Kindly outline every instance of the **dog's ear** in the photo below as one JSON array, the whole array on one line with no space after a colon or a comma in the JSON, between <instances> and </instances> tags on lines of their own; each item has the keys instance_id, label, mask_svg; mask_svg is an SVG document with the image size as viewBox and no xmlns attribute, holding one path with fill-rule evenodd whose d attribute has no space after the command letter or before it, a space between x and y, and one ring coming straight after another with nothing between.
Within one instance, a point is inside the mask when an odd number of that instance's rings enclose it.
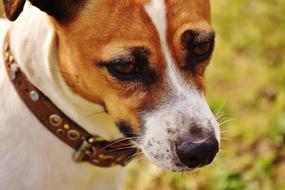
<instances>
[{"instance_id":1,"label":"dog's ear","mask_svg":"<svg viewBox=\"0 0 285 190\"><path fill-rule=\"evenodd\" d=\"M12 21L16 20L19 15L22 11L25 3L27 1L25 0L3 0L4 8L7 18Z\"/></svg>"},{"instance_id":2,"label":"dog's ear","mask_svg":"<svg viewBox=\"0 0 285 190\"><path fill-rule=\"evenodd\" d=\"M56 19L60 21L66 21L74 17L79 11L83 4L86 0L30 0L30 2L41 10L52 16ZM5 13L9 20L13 21L16 20L22 11L26 0L3 0L4 4Z\"/></svg>"},{"instance_id":3,"label":"dog's ear","mask_svg":"<svg viewBox=\"0 0 285 190\"><path fill-rule=\"evenodd\" d=\"M33 5L37 7L41 10L52 16L59 21L63 21L61 22L67 21L73 18L79 11L86 0L30 0L30 1Z\"/></svg>"}]
</instances>

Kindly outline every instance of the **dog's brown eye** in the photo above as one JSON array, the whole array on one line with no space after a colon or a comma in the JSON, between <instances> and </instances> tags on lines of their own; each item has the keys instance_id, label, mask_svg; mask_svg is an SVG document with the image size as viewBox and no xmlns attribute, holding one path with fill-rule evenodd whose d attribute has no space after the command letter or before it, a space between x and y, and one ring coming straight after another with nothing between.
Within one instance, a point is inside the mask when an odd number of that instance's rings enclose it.
<instances>
[{"instance_id":1,"label":"dog's brown eye","mask_svg":"<svg viewBox=\"0 0 285 190\"><path fill-rule=\"evenodd\" d=\"M137 69L135 65L131 63L124 63L126 64L121 64L115 65L113 66L113 70L118 73L123 75L126 74L126 75L135 73Z\"/></svg>"},{"instance_id":2,"label":"dog's brown eye","mask_svg":"<svg viewBox=\"0 0 285 190\"><path fill-rule=\"evenodd\" d=\"M202 31L197 31L187 30L182 34L181 41L183 47L186 53L186 62L185 67L186 69L190 68L191 70L195 70L197 65L203 63L209 59L213 51L215 42L215 34L211 32L207 33Z\"/></svg>"},{"instance_id":3,"label":"dog's brown eye","mask_svg":"<svg viewBox=\"0 0 285 190\"><path fill-rule=\"evenodd\" d=\"M202 63L207 60L208 60L212 53L214 46L214 38L213 40L209 40L201 42L197 42L193 43L192 47L188 50L186 59L187 63L186 67L188 68L189 66L193 71L196 67L196 66Z\"/></svg>"},{"instance_id":4,"label":"dog's brown eye","mask_svg":"<svg viewBox=\"0 0 285 190\"><path fill-rule=\"evenodd\" d=\"M203 43L199 44L193 48L193 53L198 56L202 56L208 53L211 49L211 42L209 41L205 41L207 42L201 42Z\"/></svg>"},{"instance_id":5,"label":"dog's brown eye","mask_svg":"<svg viewBox=\"0 0 285 190\"><path fill-rule=\"evenodd\" d=\"M131 55L126 56L108 61L102 61L97 63L98 66L102 68L106 71L108 72L109 76L112 76L113 78L123 82L133 82L146 84L150 84L154 82L155 78L155 73L149 68L148 61L149 52L143 48L139 47L134 47L136 48L129 49Z\"/></svg>"},{"instance_id":6,"label":"dog's brown eye","mask_svg":"<svg viewBox=\"0 0 285 190\"><path fill-rule=\"evenodd\" d=\"M117 59L119 60L116 60L109 62L100 63L99 65L105 67L109 73L110 74L114 77L122 81L126 81L139 80L142 69L138 66L139 65L131 60Z\"/></svg>"},{"instance_id":7,"label":"dog's brown eye","mask_svg":"<svg viewBox=\"0 0 285 190\"><path fill-rule=\"evenodd\" d=\"M109 73L113 76L123 81L126 81L131 80L135 78L138 78L139 73L139 69L136 64L133 63L133 62L121 60L119 60L115 62L106 66L108 70Z\"/></svg>"}]
</instances>

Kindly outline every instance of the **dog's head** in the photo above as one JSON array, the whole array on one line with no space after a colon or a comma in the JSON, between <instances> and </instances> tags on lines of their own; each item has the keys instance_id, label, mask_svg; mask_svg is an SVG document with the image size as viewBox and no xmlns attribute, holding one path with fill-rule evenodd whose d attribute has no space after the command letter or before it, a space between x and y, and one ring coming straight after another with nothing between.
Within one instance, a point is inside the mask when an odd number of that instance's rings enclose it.
<instances>
[{"instance_id":1,"label":"dog's head","mask_svg":"<svg viewBox=\"0 0 285 190\"><path fill-rule=\"evenodd\" d=\"M62 74L66 82L76 93L92 102L104 105L117 124L121 132L126 136L134 140L136 144L152 162L161 167L173 171L186 171L209 164L214 158L219 148L219 127L204 97L204 88L203 81L205 69L209 62L214 46L214 33L211 27L210 7L209 0L79 0L31 0L31 3L50 15L51 22L58 36L58 52ZM12 20L16 19L23 7L25 0L4 0L6 14Z\"/></svg>"}]
</instances>

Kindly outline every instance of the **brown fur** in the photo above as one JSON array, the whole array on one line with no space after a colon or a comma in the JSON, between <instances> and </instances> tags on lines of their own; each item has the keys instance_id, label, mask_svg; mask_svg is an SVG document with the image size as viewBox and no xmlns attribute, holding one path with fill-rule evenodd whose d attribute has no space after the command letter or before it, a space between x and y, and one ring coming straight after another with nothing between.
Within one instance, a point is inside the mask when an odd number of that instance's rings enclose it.
<instances>
[{"instance_id":1,"label":"brown fur","mask_svg":"<svg viewBox=\"0 0 285 190\"><path fill-rule=\"evenodd\" d=\"M53 24L56 29L58 37L58 45L61 71L68 85L78 94L93 102L106 105L107 109L115 120L123 120L128 122L134 126L134 131L139 131L141 124L140 117L141 111L151 108L159 103L168 96L168 91L166 81L166 63L163 55L158 33L143 7L149 0L126 0L115 3L108 0L98 0L94 1L88 1L84 8L77 17L69 23L62 24L53 18L51 18ZM180 69L185 62L185 51L182 46L181 41L181 36L183 32L190 29L193 30L211 32L210 9L209 0L166 0L167 4L168 30L168 42L177 65ZM138 83L123 83L110 76L107 71L97 66L98 62L108 60L120 55L125 55L125 47L142 47L148 50L151 55L149 60L151 67L155 72L158 80L152 85L146 87ZM198 87L204 89L203 81L205 68L208 63L200 64L197 74L184 72L185 78L191 83L195 82Z\"/></svg>"}]
</instances>

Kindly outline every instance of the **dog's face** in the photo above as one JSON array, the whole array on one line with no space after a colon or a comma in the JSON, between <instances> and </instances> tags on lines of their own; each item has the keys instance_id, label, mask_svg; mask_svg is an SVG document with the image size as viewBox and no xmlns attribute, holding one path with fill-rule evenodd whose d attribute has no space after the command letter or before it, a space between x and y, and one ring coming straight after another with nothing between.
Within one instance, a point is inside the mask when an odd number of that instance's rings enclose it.
<instances>
[{"instance_id":1,"label":"dog's face","mask_svg":"<svg viewBox=\"0 0 285 190\"><path fill-rule=\"evenodd\" d=\"M204 90L203 80L205 69L209 62L214 46L214 34L211 27L210 8L209 0L124 0L115 2L111 0L84 0L80 3L73 3L73 0L62 0L71 3L67 15L57 15L56 10L45 10L44 5L38 5L36 1L32 3L52 15L51 21L58 35L58 52L61 70L66 82L76 93L93 102L103 104L115 121L120 130L124 135L133 139L135 143L153 163L165 169L178 172L185 171L208 164L213 160L219 148L219 129L218 124L207 104L203 94Z\"/></svg>"}]
</instances>

